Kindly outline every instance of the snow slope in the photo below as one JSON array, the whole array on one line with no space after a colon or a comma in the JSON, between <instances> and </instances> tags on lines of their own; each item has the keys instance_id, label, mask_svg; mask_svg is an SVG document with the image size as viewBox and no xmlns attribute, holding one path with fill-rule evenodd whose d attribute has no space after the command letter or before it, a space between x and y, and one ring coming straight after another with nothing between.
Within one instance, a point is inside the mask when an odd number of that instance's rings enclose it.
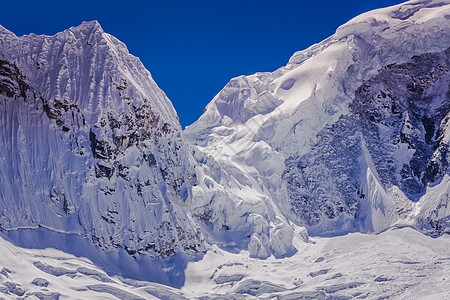
<instances>
[{"instance_id":1,"label":"snow slope","mask_svg":"<svg viewBox=\"0 0 450 300\"><path fill-rule=\"evenodd\" d=\"M294 54L287 65L271 73L262 73L234 78L212 100L198 121L185 129L185 133L193 147L194 156L201 167L198 177L200 188L195 187L194 196L203 202L195 205L194 212L212 228L246 232L249 251L254 257L282 257L292 252L292 231L290 223L305 226L312 235L331 236L353 232L380 232L397 223L410 225L437 236L449 231L448 198L448 140L449 86L450 8L449 1L410 1L403 4L365 13L340 26L335 34L322 42Z\"/></svg>"},{"instance_id":2,"label":"snow slope","mask_svg":"<svg viewBox=\"0 0 450 300\"><path fill-rule=\"evenodd\" d=\"M201 261L189 263L186 269L186 283L181 289L176 289L156 283L132 280L117 276L110 276L86 258L78 257L53 249L27 249L18 247L1 238L0 244L0 297L11 299L22 297L33 299L218 299L376 299L388 297L392 299L450 299L448 284L450 277L450 258L449 254L450 240L448 235L435 239L424 235L410 228L401 228L387 231L378 235L355 233L333 238L313 238L306 242L296 236L293 243L300 250L294 256L282 259L271 258L264 260L249 257L248 250L234 254L214 246Z\"/></svg>"},{"instance_id":3,"label":"snow slope","mask_svg":"<svg viewBox=\"0 0 450 300\"><path fill-rule=\"evenodd\" d=\"M168 299L172 294L182 298L183 293L173 288L155 283L138 281L117 276L111 277L87 258L77 257L55 249L29 249L21 248L1 238L0 243L0 251L1 255L0 264L0 296L9 299L16 299L20 297L27 299L155 299Z\"/></svg>"},{"instance_id":4,"label":"snow slope","mask_svg":"<svg viewBox=\"0 0 450 300\"><path fill-rule=\"evenodd\" d=\"M330 238L313 237L306 243L296 235L293 243L299 251L292 257L281 259L269 258L265 260L250 258L247 250L235 255L216 247L207 253L203 260L188 264L186 283L182 290L188 294L205 290L204 299L226 299L319 299L449 299L448 282L450 275L450 259L448 249L450 240L448 235L435 239L424 235L410 228L396 228L377 235L356 233Z\"/></svg>"}]
</instances>

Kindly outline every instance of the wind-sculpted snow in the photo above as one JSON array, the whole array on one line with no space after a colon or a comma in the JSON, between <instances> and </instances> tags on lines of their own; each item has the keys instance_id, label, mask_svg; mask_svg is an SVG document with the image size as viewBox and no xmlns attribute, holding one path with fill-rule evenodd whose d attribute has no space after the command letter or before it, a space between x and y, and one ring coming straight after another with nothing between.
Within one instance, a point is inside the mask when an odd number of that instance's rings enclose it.
<instances>
[{"instance_id":1,"label":"wind-sculpted snow","mask_svg":"<svg viewBox=\"0 0 450 300\"><path fill-rule=\"evenodd\" d=\"M0 26L0 201L2 209L0 213L0 225L3 230L44 227L58 232L78 234L87 238L104 250L124 249L132 256L143 254L158 257L166 257L180 251L195 253L203 250L203 239L199 229L191 219L186 203L191 199L191 186L196 182L193 162L181 133L181 128L176 114L170 102L137 58L129 54L124 44L104 32L97 22L88 22L52 36L29 35L18 37Z\"/></svg>"},{"instance_id":2,"label":"wind-sculpted snow","mask_svg":"<svg viewBox=\"0 0 450 300\"><path fill-rule=\"evenodd\" d=\"M287 65L273 72L235 78L212 100L199 120L184 131L194 147L195 157L201 166L198 178L201 189L195 188L194 195L205 203L193 209L211 228L249 232L248 248L251 254L258 257L289 255L292 233L290 222L303 226L313 235L334 235L357 231L380 232L397 223L410 225L436 236L448 231L448 168L449 59L450 35L450 6L448 1L410 1L403 4L362 14L338 28L335 34L322 42L294 54ZM279 239L277 228L283 230L283 239ZM273 250L279 245L281 251Z\"/></svg>"}]
</instances>

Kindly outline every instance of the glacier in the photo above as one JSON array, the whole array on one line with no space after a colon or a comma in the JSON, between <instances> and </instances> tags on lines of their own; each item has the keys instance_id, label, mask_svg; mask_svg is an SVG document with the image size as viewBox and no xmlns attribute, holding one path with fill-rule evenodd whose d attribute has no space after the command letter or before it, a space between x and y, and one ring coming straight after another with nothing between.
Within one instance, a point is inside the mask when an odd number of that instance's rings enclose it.
<instances>
[{"instance_id":1,"label":"glacier","mask_svg":"<svg viewBox=\"0 0 450 300\"><path fill-rule=\"evenodd\" d=\"M85 297L149 298L262 298L297 299L409 297L445 297L448 274L448 235L450 231L449 189L450 97L450 1L415 0L365 13L340 26L330 38L294 54L286 65L275 71L234 78L211 101L198 121L182 130L174 107L136 56L130 55L125 45L104 31L97 21L87 22L52 36L30 34L20 37L0 26L0 246L7 255L2 261L0 292L8 296L28 293L39 298L64 296ZM80 278L74 291L54 287L51 295L41 285L70 286L70 280ZM20 277L19 256L25 260L22 267L35 277ZM358 258L353 268L352 257ZM413 269L416 275L406 276Z\"/></svg>"}]
</instances>

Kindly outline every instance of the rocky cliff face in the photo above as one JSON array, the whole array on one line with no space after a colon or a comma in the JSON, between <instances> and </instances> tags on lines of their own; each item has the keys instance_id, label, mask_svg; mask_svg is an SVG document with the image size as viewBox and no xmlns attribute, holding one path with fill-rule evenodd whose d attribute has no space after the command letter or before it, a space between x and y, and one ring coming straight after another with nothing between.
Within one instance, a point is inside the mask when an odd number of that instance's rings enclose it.
<instances>
[{"instance_id":1,"label":"rocky cliff face","mask_svg":"<svg viewBox=\"0 0 450 300\"><path fill-rule=\"evenodd\" d=\"M313 229L325 218L333 220L346 217L364 222L346 225L349 230L378 231L383 225L372 220L368 221L370 217L363 213L365 208L384 210L384 214L400 218L406 214L405 205L411 205L427 194L428 188L441 182L448 173L447 144L441 142L446 133L447 116L450 110L449 85L449 49L439 53L428 53L413 57L406 63L390 64L380 69L376 75L366 80L355 92L355 96L349 107L349 113L340 117L337 122L327 126L317 134L318 139L309 153L301 156L293 156L287 159L287 168L283 176L287 182L294 213L305 218L298 218L300 222ZM432 218L418 227L433 235L440 235L449 230L441 224L446 222L437 218ZM371 175L382 188L374 194L369 179ZM389 198L394 201L391 207L376 206L391 202Z\"/></svg>"},{"instance_id":2,"label":"rocky cliff face","mask_svg":"<svg viewBox=\"0 0 450 300\"><path fill-rule=\"evenodd\" d=\"M180 251L194 253L203 250L203 239L199 229L191 219L185 203L191 199L191 189L196 180L194 165L183 137L177 116L170 102L137 58L129 54L124 44L104 32L97 22L88 22L53 36L40 36L32 35L17 37L5 29L0 27L0 180L1 184L0 199L1 206L0 225L3 230L9 231L21 228L45 227L55 231L82 235L106 251L123 248L131 255L146 254L157 257L166 257Z\"/></svg>"}]
</instances>

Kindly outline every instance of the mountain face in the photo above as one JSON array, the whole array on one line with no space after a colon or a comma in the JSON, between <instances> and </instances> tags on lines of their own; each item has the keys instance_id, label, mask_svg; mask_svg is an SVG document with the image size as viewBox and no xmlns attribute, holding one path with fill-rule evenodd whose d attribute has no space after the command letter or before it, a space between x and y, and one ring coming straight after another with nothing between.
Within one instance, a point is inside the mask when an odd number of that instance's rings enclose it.
<instances>
[{"instance_id":1,"label":"mountain face","mask_svg":"<svg viewBox=\"0 0 450 300\"><path fill-rule=\"evenodd\" d=\"M203 237L185 207L191 196L191 189L195 181L195 169L176 114L170 102L138 59L129 54L124 44L104 32L97 22L88 22L50 37L31 35L18 37L0 26L0 207L0 225L3 231L43 227L58 232L80 235L88 239L105 251L124 249L131 255L146 254L157 257L167 257L179 251L194 253L203 250Z\"/></svg>"},{"instance_id":2,"label":"mountain face","mask_svg":"<svg viewBox=\"0 0 450 300\"><path fill-rule=\"evenodd\" d=\"M409 1L404 4L373 11L359 16L338 28L333 36L303 51L295 53L287 65L273 72L235 78L214 98L198 121L185 130L201 169L199 184L203 189L196 189L194 196L204 202L194 208L194 213L214 228L247 232L249 254L258 257L289 255L293 233L292 224L304 226L311 235L333 236L350 232L380 232L392 226L412 226L434 237L450 232L448 203L449 177L448 161L450 104L450 50L449 3L436 1Z\"/></svg>"},{"instance_id":3,"label":"mountain face","mask_svg":"<svg viewBox=\"0 0 450 300\"><path fill-rule=\"evenodd\" d=\"M132 56L121 42L104 32L97 22L87 22L53 36L30 35L19 37L0 26L0 229L9 235L22 230L44 230L85 238L105 252L125 252L137 261L140 257L169 258L178 253L203 253L212 244L232 252L248 249L249 256L259 258L292 256L298 251L293 242L295 236L307 241L309 236L335 236L351 232L378 233L392 227L413 227L430 236L437 237L450 232L449 186L450 100L450 4L446 1L413 1L360 15L338 28L334 35L320 43L294 54L287 65L271 73L262 73L234 78L217 94L198 121L182 132L175 110L138 59Z\"/></svg>"}]
</instances>

